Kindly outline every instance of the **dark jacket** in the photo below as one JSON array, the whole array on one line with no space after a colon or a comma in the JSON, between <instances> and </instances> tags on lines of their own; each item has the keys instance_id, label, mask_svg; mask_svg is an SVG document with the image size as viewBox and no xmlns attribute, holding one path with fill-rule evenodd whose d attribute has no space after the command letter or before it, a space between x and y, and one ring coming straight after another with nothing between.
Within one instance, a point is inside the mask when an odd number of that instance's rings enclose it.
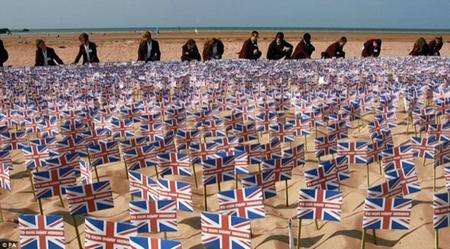
<instances>
[{"instance_id":1,"label":"dark jacket","mask_svg":"<svg viewBox=\"0 0 450 249\"><path fill-rule=\"evenodd\" d=\"M47 47L47 52L48 66L53 66L57 65L56 63L60 64L58 65L62 65L64 64L63 62L58 56L55 52L53 48ZM35 62L35 66L45 66L44 56L41 49L40 48L36 50Z\"/></svg>"},{"instance_id":2,"label":"dark jacket","mask_svg":"<svg viewBox=\"0 0 450 249\"><path fill-rule=\"evenodd\" d=\"M428 44L429 51L431 56L440 56L440 51L443 45L443 42L437 42L435 39L431 41Z\"/></svg>"},{"instance_id":3,"label":"dark jacket","mask_svg":"<svg viewBox=\"0 0 450 249\"><path fill-rule=\"evenodd\" d=\"M9 56L7 50L4 48L3 41L0 40L0 67L3 67L3 64L8 60Z\"/></svg>"},{"instance_id":4,"label":"dark jacket","mask_svg":"<svg viewBox=\"0 0 450 249\"><path fill-rule=\"evenodd\" d=\"M74 63L77 64L82 56L83 59L82 64L95 63L99 63L99 60L97 54L97 48L95 43L91 42L89 42L89 49L90 51L85 51L85 47L84 44L80 45L79 50L79 52L76 57ZM88 61L87 53L85 52L88 52L90 60Z\"/></svg>"},{"instance_id":5,"label":"dark jacket","mask_svg":"<svg viewBox=\"0 0 450 249\"><path fill-rule=\"evenodd\" d=\"M306 41L302 39L298 44L295 49L292 56L292 59L307 59L311 58L312 53L315 51L315 47L310 43L304 42Z\"/></svg>"},{"instance_id":6,"label":"dark jacket","mask_svg":"<svg viewBox=\"0 0 450 249\"><path fill-rule=\"evenodd\" d=\"M247 39L244 43L240 52L239 53L239 58L244 59L256 60L260 58L262 54L258 47L257 42L252 42L252 40L251 39ZM256 54L255 51L255 50L257 50Z\"/></svg>"},{"instance_id":7,"label":"dark jacket","mask_svg":"<svg viewBox=\"0 0 450 249\"><path fill-rule=\"evenodd\" d=\"M151 54L149 57L147 54L148 52L147 41L144 40L140 42L138 50L138 61L146 61L144 62L153 61L159 61L161 57L161 54L159 45L158 41L152 39L151 44Z\"/></svg>"},{"instance_id":8,"label":"dark jacket","mask_svg":"<svg viewBox=\"0 0 450 249\"><path fill-rule=\"evenodd\" d=\"M224 46L223 42L218 39L212 39L207 41L206 40L202 54L203 56L203 60L206 61L213 59L221 59L223 55L224 51ZM213 53L213 47L216 46L217 48L217 53L215 56Z\"/></svg>"},{"instance_id":9,"label":"dark jacket","mask_svg":"<svg viewBox=\"0 0 450 249\"><path fill-rule=\"evenodd\" d=\"M344 53L343 48L340 44L339 41L337 41L330 45L326 50L326 51L321 54L323 59L326 58L345 58L345 51Z\"/></svg>"},{"instance_id":10,"label":"dark jacket","mask_svg":"<svg viewBox=\"0 0 450 249\"><path fill-rule=\"evenodd\" d=\"M367 41L366 41L363 46L362 57L379 57L379 56L381 52L381 46L382 42L381 39L371 39ZM377 48L373 46L373 44L375 41L378 45L378 47Z\"/></svg>"},{"instance_id":11,"label":"dark jacket","mask_svg":"<svg viewBox=\"0 0 450 249\"><path fill-rule=\"evenodd\" d=\"M290 59L292 53L293 47L291 44L284 40L278 45L275 38L269 45L267 53L267 59L272 60L278 60L283 58L288 59ZM283 51L286 46L288 49L287 51Z\"/></svg>"},{"instance_id":12,"label":"dark jacket","mask_svg":"<svg viewBox=\"0 0 450 249\"><path fill-rule=\"evenodd\" d=\"M414 56L427 56L431 54L431 52L429 48L427 43L425 42L421 43L417 42L414 45L413 49L409 54L409 55Z\"/></svg>"},{"instance_id":13,"label":"dark jacket","mask_svg":"<svg viewBox=\"0 0 450 249\"><path fill-rule=\"evenodd\" d=\"M182 52L181 61L192 61L196 60L197 61L201 61L201 58L200 54L196 45L194 47L190 48L185 44L182 48Z\"/></svg>"}]
</instances>

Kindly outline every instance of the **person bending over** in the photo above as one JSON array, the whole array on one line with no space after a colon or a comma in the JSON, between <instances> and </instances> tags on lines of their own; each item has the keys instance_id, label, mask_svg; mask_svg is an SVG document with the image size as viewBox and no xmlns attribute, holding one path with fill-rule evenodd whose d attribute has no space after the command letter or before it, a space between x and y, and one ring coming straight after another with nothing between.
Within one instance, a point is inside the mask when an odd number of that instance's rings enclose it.
<instances>
[{"instance_id":1,"label":"person bending over","mask_svg":"<svg viewBox=\"0 0 450 249\"><path fill-rule=\"evenodd\" d=\"M46 46L44 40L40 39L36 40L36 48L35 62L35 66L50 66L63 65L64 63L56 53L54 49Z\"/></svg>"}]
</instances>

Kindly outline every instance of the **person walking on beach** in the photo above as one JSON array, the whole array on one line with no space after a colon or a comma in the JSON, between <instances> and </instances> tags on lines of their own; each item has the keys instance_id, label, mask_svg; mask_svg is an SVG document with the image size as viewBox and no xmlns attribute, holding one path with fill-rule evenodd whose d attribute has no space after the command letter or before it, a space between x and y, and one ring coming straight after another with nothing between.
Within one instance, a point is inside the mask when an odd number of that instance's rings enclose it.
<instances>
[{"instance_id":1,"label":"person walking on beach","mask_svg":"<svg viewBox=\"0 0 450 249\"><path fill-rule=\"evenodd\" d=\"M3 42L0 38L0 68L4 66L2 65L8 60L9 56L7 51L4 46Z\"/></svg>"},{"instance_id":2,"label":"person walking on beach","mask_svg":"<svg viewBox=\"0 0 450 249\"><path fill-rule=\"evenodd\" d=\"M259 35L258 31L253 31L250 38L245 41L240 52L239 53L239 58L243 59L256 60L260 58L262 54L258 47L257 41L259 37Z\"/></svg>"},{"instance_id":3,"label":"person walking on beach","mask_svg":"<svg viewBox=\"0 0 450 249\"><path fill-rule=\"evenodd\" d=\"M87 33L81 33L79 37L80 44L79 51L75 59L74 64L78 63L81 57L83 58L82 64L99 63L99 60L97 54L97 47L95 43L89 41L89 37Z\"/></svg>"},{"instance_id":4,"label":"person walking on beach","mask_svg":"<svg viewBox=\"0 0 450 249\"><path fill-rule=\"evenodd\" d=\"M337 41L331 44L325 51L321 53L322 59L331 58L345 58L345 53L343 50L343 48L347 42L347 38L343 36Z\"/></svg>"},{"instance_id":5,"label":"person walking on beach","mask_svg":"<svg viewBox=\"0 0 450 249\"><path fill-rule=\"evenodd\" d=\"M39 39L37 40L36 41L36 47L37 47L35 59L35 66L50 66L61 65L65 64L63 62L58 56L53 48L47 47L44 41L44 40Z\"/></svg>"},{"instance_id":6,"label":"person walking on beach","mask_svg":"<svg viewBox=\"0 0 450 249\"><path fill-rule=\"evenodd\" d=\"M293 59L310 59L312 54L315 50L315 48L311 43L311 36L309 33L305 33L296 47L293 53L292 58Z\"/></svg>"},{"instance_id":7,"label":"person walking on beach","mask_svg":"<svg viewBox=\"0 0 450 249\"><path fill-rule=\"evenodd\" d=\"M194 39L189 39L182 47L182 52L181 61L201 61L201 57L198 48Z\"/></svg>"},{"instance_id":8,"label":"person walking on beach","mask_svg":"<svg viewBox=\"0 0 450 249\"><path fill-rule=\"evenodd\" d=\"M222 41L216 38L211 38L213 39L208 40L205 42L202 54L203 54L203 60L206 61L214 59L222 59L222 58L224 51L224 45Z\"/></svg>"},{"instance_id":9,"label":"person walking on beach","mask_svg":"<svg viewBox=\"0 0 450 249\"><path fill-rule=\"evenodd\" d=\"M267 53L267 59L272 60L277 60L285 58L286 59L290 59L292 53L293 47L291 44L284 40L284 33L280 32L278 32L275 38L269 45Z\"/></svg>"},{"instance_id":10,"label":"person walking on beach","mask_svg":"<svg viewBox=\"0 0 450 249\"><path fill-rule=\"evenodd\" d=\"M143 35L142 40L139 45L138 52L138 61L143 61L147 62L152 61L159 61L161 57L161 54L159 45L158 41L152 39L151 33L149 31L145 31Z\"/></svg>"},{"instance_id":11,"label":"person walking on beach","mask_svg":"<svg viewBox=\"0 0 450 249\"><path fill-rule=\"evenodd\" d=\"M362 57L379 57L379 56L381 52L381 46L382 42L381 39L370 39L364 43L362 53Z\"/></svg>"},{"instance_id":12,"label":"person walking on beach","mask_svg":"<svg viewBox=\"0 0 450 249\"><path fill-rule=\"evenodd\" d=\"M440 37L436 37L431 41L428 44L429 49L430 51L430 55L433 56L440 56L440 51L443 45L443 39L441 35Z\"/></svg>"},{"instance_id":13,"label":"person walking on beach","mask_svg":"<svg viewBox=\"0 0 450 249\"><path fill-rule=\"evenodd\" d=\"M423 37L421 37L417 39L414 45L413 49L409 54L409 55L414 56L426 56L430 55L430 50L426 41Z\"/></svg>"}]
</instances>

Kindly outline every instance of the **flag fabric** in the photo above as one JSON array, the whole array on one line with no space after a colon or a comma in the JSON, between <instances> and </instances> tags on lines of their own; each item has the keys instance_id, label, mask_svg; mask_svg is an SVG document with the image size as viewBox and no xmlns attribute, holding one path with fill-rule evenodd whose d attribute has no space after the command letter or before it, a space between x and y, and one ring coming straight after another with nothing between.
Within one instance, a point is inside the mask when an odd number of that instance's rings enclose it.
<instances>
[{"instance_id":1,"label":"flag fabric","mask_svg":"<svg viewBox=\"0 0 450 249\"><path fill-rule=\"evenodd\" d=\"M334 135L324 135L320 136L315 137L315 153L316 157L319 157L336 153L337 151L337 137Z\"/></svg>"},{"instance_id":2,"label":"flag fabric","mask_svg":"<svg viewBox=\"0 0 450 249\"><path fill-rule=\"evenodd\" d=\"M400 165L401 164L401 160L410 160L414 158L414 152L410 143L408 142L400 145L399 146L387 145L385 150L382 153L382 159L383 165L388 164L386 163L392 162L396 165Z\"/></svg>"},{"instance_id":3,"label":"flag fabric","mask_svg":"<svg viewBox=\"0 0 450 249\"><path fill-rule=\"evenodd\" d=\"M130 171L137 170L143 168L152 167L156 166L157 162L157 153L156 153L154 145L142 145L144 146L139 146L132 148L126 149L122 151L125 164Z\"/></svg>"},{"instance_id":4,"label":"flag fabric","mask_svg":"<svg viewBox=\"0 0 450 249\"><path fill-rule=\"evenodd\" d=\"M159 200L155 201L151 200L145 200L143 201L132 201L129 203L130 211L130 219L132 223L136 226L139 233L144 233L173 232L177 232L177 208L176 201L172 200Z\"/></svg>"},{"instance_id":5,"label":"flag fabric","mask_svg":"<svg viewBox=\"0 0 450 249\"><path fill-rule=\"evenodd\" d=\"M36 195L36 199L49 198L55 196L61 195L65 194L65 186L72 185L76 184L76 180L77 174L74 167L68 166L67 167L57 168L33 173L33 180L34 188Z\"/></svg>"},{"instance_id":6,"label":"flag fabric","mask_svg":"<svg viewBox=\"0 0 450 249\"><path fill-rule=\"evenodd\" d=\"M271 137L277 137L283 142L294 142L295 140L295 128L292 124L288 123L277 123L279 124L272 125L271 124L269 128Z\"/></svg>"},{"instance_id":7,"label":"flag fabric","mask_svg":"<svg viewBox=\"0 0 450 249\"><path fill-rule=\"evenodd\" d=\"M86 156L86 146L82 137L80 136L74 136L76 137L68 136L64 136L63 138L58 141L57 142L55 150L57 154L72 153L77 154L80 156Z\"/></svg>"},{"instance_id":8,"label":"flag fabric","mask_svg":"<svg viewBox=\"0 0 450 249\"><path fill-rule=\"evenodd\" d=\"M81 160L80 159L79 164L80 176L81 174L80 180L81 184L85 185L88 184L92 184L93 182L93 170L91 166L85 161Z\"/></svg>"},{"instance_id":9,"label":"flag fabric","mask_svg":"<svg viewBox=\"0 0 450 249\"><path fill-rule=\"evenodd\" d=\"M275 181L286 181L291 179L292 175L292 171L295 166L295 162L292 157L285 157L281 158L275 158L266 160L262 160L260 165L264 171L272 171L274 174Z\"/></svg>"},{"instance_id":10,"label":"flag fabric","mask_svg":"<svg viewBox=\"0 0 450 249\"><path fill-rule=\"evenodd\" d=\"M121 159L118 142L116 141L101 141L97 144L91 144L88 148L88 155L90 158L92 168L101 165L110 163L119 162Z\"/></svg>"},{"instance_id":11,"label":"flag fabric","mask_svg":"<svg viewBox=\"0 0 450 249\"><path fill-rule=\"evenodd\" d=\"M366 198L365 201L363 216L363 229L371 229L408 230L409 228L410 219L412 204L412 200L397 197L395 198Z\"/></svg>"},{"instance_id":12,"label":"flag fabric","mask_svg":"<svg viewBox=\"0 0 450 249\"><path fill-rule=\"evenodd\" d=\"M400 178L393 178L395 179L385 181L380 184L373 186L368 188L367 197L370 198L380 198L395 197L399 196L402 197L403 195L402 190L404 185L400 184Z\"/></svg>"},{"instance_id":13,"label":"flag fabric","mask_svg":"<svg viewBox=\"0 0 450 249\"><path fill-rule=\"evenodd\" d=\"M97 144L101 141L107 141L111 134L111 130L110 130L106 128L95 128L93 129L89 129L85 131L83 131L80 135L83 139L85 144Z\"/></svg>"},{"instance_id":14,"label":"flag fabric","mask_svg":"<svg viewBox=\"0 0 450 249\"><path fill-rule=\"evenodd\" d=\"M10 163L0 163L0 188L5 190L10 191L12 190L11 186L10 171L11 167L12 167Z\"/></svg>"},{"instance_id":15,"label":"flag fabric","mask_svg":"<svg viewBox=\"0 0 450 249\"><path fill-rule=\"evenodd\" d=\"M128 137L124 139L119 141L121 149L124 150L131 148L134 148L145 145L149 142L148 138L144 136L136 136L132 137Z\"/></svg>"},{"instance_id":16,"label":"flag fabric","mask_svg":"<svg viewBox=\"0 0 450 249\"><path fill-rule=\"evenodd\" d=\"M225 157L213 158L204 160L203 159L201 163L203 168L203 185L218 184L226 181L235 180L235 167L234 156L223 156Z\"/></svg>"},{"instance_id":17,"label":"flag fabric","mask_svg":"<svg viewBox=\"0 0 450 249\"><path fill-rule=\"evenodd\" d=\"M180 152L177 153L171 152L169 153L157 154L157 165L159 176L163 177L167 175L186 176L192 176L190 159L188 155L184 153Z\"/></svg>"},{"instance_id":18,"label":"flag fabric","mask_svg":"<svg viewBox=\"0 0 450 249\"><path fill-rule=\"evenodd\" d=\"M158 190L158 198L161 200L175 200L177 205L177 210L189 212L193 212L192 192L192 188L191 184L185 182L159 179L157 180Z\"/></svg>"},{"instance_id":19,"label":"flag fabric","mask_svg":"<svg viewBox=\"0 0 450 249\"><path fill-rule=\"evenodd\" d=\"M148 138L148 140L152 142L157 141L163 139L163 132L164 134L163 128L164 128L161 123L159 123L143 122L139 127L142 136L144 136Z\"/></svg>"},{"instance_id":20,"label":"flag fabric","mask_svg":"<svg viewBox=\"0 0 450 249\"><path fill-rule=\"evenodd\" d=\"M191 154L191 159L193 164L202 162L201 161L201 160L205 160L212 156L217 152L216 147L217 149L217 144L214 142L204 142L196 143L198 142L194 142L190 144L189 150Z\"/></svg>"},{"instance_id":21,"label":"flag fabric","mask_svg":"<svg viewBox=\"0 0 450 249\"><path fill-rule=\"evenodd\" d=\"M257 219L265 217L265 212L263 200L262 189L258 187L251 187L249 188L237 189L224 191L217 193L217 197L219 205L219 209L224 213L228 215L233 215L250 219Z\"/></svg>"},{"instance_id":22,"label":"flag fabric","mask_svg":"<svg viewBox=\"0 0 450 249\"><path fill-rule=\"evenodd\" d=\"M25 249L62 249L66 248L65 242L64 227L64 221L61 216L53 215L39 215L23 214L18 217L19 229L20 244L20 248Z\"/></svg>"},{"instance_id":23,"label":"flag fabric","mask_svg":"<svg viewBox=\"0 0 450 249\"><path fill-rule=\"evenodd\" d=\"M178 241L172 240L168 240L156 238L142 237L130 237L130 243L131 249L181 249L182 247L180 242Z\"/></svg>"},{"instance_id":24,"label":"flag fabric","mask_svg":"<svg viewBox=\"0 0 450 249\"><path fill-rule=\"evenodd\" d=\"M448 164L444 166L444 178L447 191L450 192L450 164Z\"/></svg>"},{"instance_id":25,"label":"flag fabric","mask_svg":"<svg viewBox=\"0 0 450 249\"><path fill-rule=\"evenodd\" d=\"M24 132L23 131L13 132L5 131L7 132L0 133L0 142L3 146L4 144L8 150L15 150L20 149L18 145L22 144L26 142L26 135L28 135Z\"/></svg>"},{"instance_id":26,"label":"flag fabric","mask_svg":"<svg viewBox=\"0 0 450 249\"><path fill-rule=\"evenodd\" d=\"M49 169L59 168L64 167L70 166L75 168L75 170L78 170L79 158L80 160L78 153L66 152L68 153L65 153L50 157L46 159L44 159L44 168Z\"/></svg>"},{"instance_id":27,"label":"flag fabric","mask_svg":"<svg viewBox=\"0 0 450 249\"><path fill-rule=\"evenodd\" d=\"M336 165L332 163L327 163L323 165L313 169L307 170L304 172L306 184L307 188L316 188L326 190L335 190L339 189L339 185L340 185L339 181L344 179L338 179L338 174L336 170ZM340 178L343 175L339 174Z\"/></svg>"},{"instance_id":28,"label":"flag fabric","mask_svg":"<svg viewBox=\"0 0 450 249\"><path fill-rule=\"evenodd\" d=\"M297 215L299 219L307 219L322 220L338 222L341 220L342 210L341 212L342 204L342 193L336 191L316 189L300 189L299 194L298 213Z\"/></svg>"},{"instance_id":29,"label":"flag fabric","mask_svg":"<svg viewBox=\"0 0 450 249\"><path fill-rule=\"evenodd\" d=\"M290 148L283 151L283 157L291 157L293 158L295 167L299 166L300 164L304 164L305 162L305 151L304 144L301 144L299 145L291 147Z\"/></svg>"},{"instance_id":30,"label":"flag fabric","mask_svg":"<svg viewBox=\"0 0 450 249\"><path fill-rule=\"evenodd\" d=\"M352 164L361 165L366 165L368 161L367 154L367 142L365 141L343 141L341 140L337 142L337 150L338 156L343 156L347 157L348 161L348 163Z\"/></svg>"},{"instance_id":31,"label":"flag fabric","mask_svg":"<svg viewBox=\"0 0 450 249\"><path fill-rule=\"evenodd\" d=\"M50 157L50 153L47 147L48 146L32 145L30 146L22 146L21 151L23 152L24 156L25 162L27 169L34 169L38 167L43 167L45 164L45 159L47 159Z\"/></svg>"},{"instance_id":32,"label":"flag fabric","mask_svg":"<svg viewBox=\"0 0 450 249\"><path fill-rule=\"evenodd\" d=\"M242 185L244 188L253 187L260 187L263 193L263 195L264 199L266 199L274 197L277 195L275 183L276 183L275 179L275 175L274 172L270 171L262 171L259 173L253 174L245 176L241 181Z\"/></svg>"},{"instance_id":33,"label":"flag fabric","mask_svg":"<svg viewBox=\"0 0 450 249\"><path fill-rule=\"evenodd\" d=\"M201 217L201 224L202 242L205 248L210 249L215 249L219 248L224 249L251 249L251 241L250 220L242 217L221 214L209 212L202 212Z\"/></svg>"},{"instance_id":34,"label":"flag fabric","mask_svg":"<svg viewBox=\"0 0 450 249\"><path fill-rule=\"evenodd\" d=\"M411 137L412 147L414 157L418 157L426 159L434 159L435 147L437 145L438 141L435 136L431 136L427 137L422 137L424 138L418 137Z\"/></svg>"},{"instance_id":35,"label":"flag fabric","mask_svg":"<svg viewBox=\"0 0 450 249\"><path fill-rule=\"evenodd\" d=\"M381 154L384 149L384 146L383 139L379 137L374 137L371 142L368 143L367 148L367 159L368 159L367 163L369 163L369 164L376 161L378 162L382 160L382 158Z\"/></svg>"},{"instance_id":36,"label":"flag fabric","mask_svg":"<svg viewBox=\"0 0 450 249\"><path fill-rule=\"evenodd\" d=\"M405 161L407 160L402 160L400 165L396 165L392 162L387 165L384 169L386 179L391 180L398 179L401 186L403 196L406 195L418 192L420 191L420 186L419 181L416 170L415 164L411 162Z\"/></svg>"},{"instance_id":37,"label":"flag fabric","mask_svg":"<svg viewBox=\"0 0 450 249\"><path fill-rule=\"evenodd\" d=\"M97 211L107 209L115 207L114 206L112 195L112 191L111 186L109 181L103 181L90 184L70 186L66 187L66 196L70 212L71 215L84 214Z\"/></svg>"},{"instance_id":38,"label":"flag fabric","mask_svg":"<svg viewBox=\"0 0 450 249\"><path fill-rule=\"evenodd\" d=\"M137 171L129 171L129 181L130 195L138 197L144 200L157 200L158 193L158 189L157 182L155 181L150 177L144 175Z\"/></svg>"},{"instance_id":39,"label":"flag fabric","mask_svg":"<svg viewBox=\"0 0 450 249\"><path fill-rule=\"evenodd\" d=\"M434 167L437 167L442 165L446 165L450 163L450 141L444 141L446 142L442 142L436 146L435 158L434 159Z\"/></svg>"},{"instance_id":40,"label":"flag fabric","mask_svg":"<svg viewBox=\"0 0 450 249\"><path fill-rule=\"evenodd\" d=\"M125 249L130 247L129 238L137 235L137 227L129 223L119 222L113 222L99 219L91 217L87 217L85 220L84 230L85 232L84 248L107 249L117 249L121 248Z\"/></svg>"},{"instance_id":41,"label":"flag fabric","mask_svg":"<svg viewBox=\"0 0 450 249\"><path fill-rule=\"evenodd\" d=\"M128 137L132 137L135 135L134 128L134 123L132 119L121 119L114 117L112 117L111 121L111 125L112 135L113 139L123 139Z\"/></svg>"},{"instance_id":42,"label":"flag fabric","mask_svg":"<svg viewBox=\"0 0 450 249\"><path fill-rule=\"evenodd\" d=\"M435 193L433 197L433 225L435 229L439 229L446 228L450 227L450 192L446 191L448 192L440 193Z\"/></svg>"}]
</instances>

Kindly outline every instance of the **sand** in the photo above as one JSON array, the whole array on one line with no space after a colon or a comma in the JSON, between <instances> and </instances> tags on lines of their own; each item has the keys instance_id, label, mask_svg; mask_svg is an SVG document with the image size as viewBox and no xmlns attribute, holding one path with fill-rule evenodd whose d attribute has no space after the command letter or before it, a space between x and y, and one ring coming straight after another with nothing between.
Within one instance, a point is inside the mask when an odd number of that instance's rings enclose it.
<instances>
[{"instance_id":1,"label":"sand","mask_svg":"<svg viewBox=\"0 0 450 249\"><path fill-rule=\"evenodd\" d=\"M385 57L390 56L407 56L413 46L414 42L418 37L422 36L429 40L434 37L429 34L392 34L340 33L312 33L312 41L316 48L313 58L320 58L320 52L325 50L333 41L338 40L340 36L346 35L349 41L345 48L347 58L359 58L364 41L373 38L381 38L383 41L381 56ZM61 34L58 38L56 34L43 35L29 34L20 36L16 35L12 36L3 36L4 43L10 54L10 58L6 65L19 66L33 66L35 57L35 48L34 41L39 38L44 39L49 47L53 47L66 64L73 62L78 50L78 34ZM201 32L197 34L190 32L168 32L153 36L159 41L162 55L161 59L165 61L172 60L180 60L181 52L181 48L187 39L192 38L196 40L200 51L201 51L206 38L217 37L223 39L225 46L225 51L224 58L237 58L237 54L240 50L243 42L249 36L248 32ZM108 34L96 33L91 35L91 40L98 45L98 54L101 62L112 62L133 61L137 59L137 48L139 43L140 33L110 33ZM261 32L259 42L259 46L263 53L263 57L265 57L268 45L274 36L274 33L268 32ZM295 46L298 42L301 33L286 32L286 40ZM444 56L450 56L450 46L445 43L440 53ZM445 35L443 41L450 41L450 35Z\"/></svg>"}]
</instances>

